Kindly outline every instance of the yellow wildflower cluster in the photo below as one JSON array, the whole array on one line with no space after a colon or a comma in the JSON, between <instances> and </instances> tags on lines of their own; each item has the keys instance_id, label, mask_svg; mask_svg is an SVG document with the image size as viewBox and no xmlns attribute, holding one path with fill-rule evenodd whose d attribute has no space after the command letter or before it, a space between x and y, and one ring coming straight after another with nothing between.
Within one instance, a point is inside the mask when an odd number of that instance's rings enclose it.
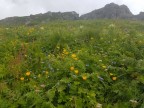
<instances>
[{"instance_id":1,"label":"yellow wildflower cluster","mask_svg":"<svg viewBox=\"0 0 144 108\"><path fill-rule=\"evenodd\" d=\"M106 69L106 66L104 65L101 66L103 67L101 68Z\"/></svg>"},{"instance_id":2,"label":"yellow wildflower cluster","mask_svg":"<svg viewBox=\"0 0 144 108\"><path fill-rule=\"evenodd\" d=\"M49 72L47 71L45 73L47 76Z\"/></svg>"},{"instance_id":3,"label":"yellow wildflower cluster","mask_svg":"<svg viewBox=\"0 0 144 108\"><path fill-rule=\"evenodd\" d=\"M41 76L41 74L38 74L39 79Z\"/></svg>"},{"instance_id":4,"label":"yellow wildflower cluster","mask_svg":"<svg viewBox=\"0 0 144 108\"><path fill-rule=\"evenodd\" d=\"M112 77L113 82L114 81L117 80L117 77L113 76L115 77Z\"/></svg>"},{"instance_id":5,"label":"yellow wildflower cluster","mask_svg":"<svg viewBox=\"0 0 144 108\"><path fill-rule=\"evenodd\" d=\"M71 66L70 69L70 71L72 71L76 74L80 73L79 72L79 70L74 68L74 66Z\"/></svg>"},{"instance_id":6,"label":"yellow wildflower cluster","mask_svg":"<svg viewBox=\"0 0 144 108\"><path fill-rule=\"evenodd\" d=\"M71 66L70 69L72 71L74 71L75 67L74 69L74 66Z\"/></svg>"},{"instance_id":7,"label":"yellow wildflower cluster","mask_svg":"<svg viewBox=\"0 0 144 108\"><path fill-rule=\"evenodd\" d=\"M75 74L78 74L79 72L79 70L74 70Z\"/></svg>"},{"instance_id":8,"label":"yellow wildflower cluster","mask_svg":"<svg viewBox=\"0 0 144 108\"><path fill-rule=\"evenodd\" d=\"M29 71L25 73L26 76L30 76L31 72L30 74L30 71ZM20 80L23 81L24 81L25 78L24 77L20 77Z\"/></svg>"},{"instance_id":9,"label":"yellow wildflower cluster","mask_svg":"<svg viewBox=\"0 0 144 108\"><path fill-rule=\"evenodd\" d=\"M78 60L77 56L75 55L77 54L72 54L71 56L74 60Z\"/></svg>"},{"instance_id":10,"label":"yellow wildflower cluster","mask_svg":"<svg viewBox=\"0 0 144 108\"><path fill-rule=\"evenodd\" d=\"M113 73L109 73L110 76L113 76Z\"/></svg>"},{"instance_id":11,"label":"yellow wildflower cluster","mask_svg":"<svg viewBox=\"0 0 144 108\"><path fill-rule=\"evenodd\" d=\"M34 28L30 28L28 31L27 35L30 35L35 29Z\"/></svg>"},{"instance_id":12,"label":"yellow wildflower cluster","mask_svg":"<svg viewBox=\"0 0 144 108\"><path fill-rule=\"evenodd\" d=\"M109 73L110 76L113 81L117 80L117 78L116 75L115 77L113 73Z\"/></svg>"},{"instance_id":13,"label":"yellow wildflower cluster","mask_svg":"<svg viewBox=\"0 0 144 108\"><path fill-rule=\"evenodd\" d=\"M24 79L24 77L21 77L20 80L23 81Z\"/></svg>"},{"instance_id":14,"label":"yellow wildflower cluster","mask_svg":"<svg viewBox=\"0 0 144 108\"><path fill-rule=\"evenodd\" d=\"M29 70L27 73L26 71L26 76L31 76L29 75L31 74Z\"/></svg>"},{"instance_id":15,"label":"yellow wildflower cluster","mask_svg":"<svg viewBox=\"0 0 144 108\"><path fill-rule=\"evenodd\" d=\"M66 55L70 54L69 53L64 47L63 52L63 54Z\"/></svg>"},{"instance_id":16,"label":"yellow wildflower cluster","mask_svg":"<svg viewBox=\"0 0 144 108\"><path fill-rule=\"evenodd\" d=\"M87 76L85 75L83 75L82 78L83 80L87 80Z\"/></svg>"}]
</instances>

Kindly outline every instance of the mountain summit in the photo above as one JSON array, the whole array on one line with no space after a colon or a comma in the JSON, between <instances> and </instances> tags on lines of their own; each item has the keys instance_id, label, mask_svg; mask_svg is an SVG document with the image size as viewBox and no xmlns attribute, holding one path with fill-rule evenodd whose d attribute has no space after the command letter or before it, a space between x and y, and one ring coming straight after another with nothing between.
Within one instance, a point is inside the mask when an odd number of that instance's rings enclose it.
<instances>
[{"instance_id":1,"label":"mountain summit","mask_svg":"<svg viewBox=\"0 0 144 108\"><path fill-rule=\"evenodd\" d=\"M82 15L79 18L79 14L74 11L68 12L48 12L43 14L39 14L27 16L21 17L11 17L1 20L0 19L0 24L9 25L25 24L26 25L35 25L40 23L44 23L57 20L79 20L99 19L125 19L140 20L144 20L144 12L141 12L141 13L137 15L133 15L132 13L126 5L118 5L114 3L112 3L105 5L103 8L97 9L89 13Z\"/></svg>"},{"instance_id":2,"label":"mountain summit","mask_svg":"<svg viewBox=\"0 0 144 108\"><path fill-rule=\"evenodd\" d=\"M120 6L114 3L110 3L110 4L105 5L105 7L95 10L89 13L85 14L80 17L82 19L128 19L132 17L133 15L129 9L126 5L120 5Z\"/></svg>"}]
</instances>

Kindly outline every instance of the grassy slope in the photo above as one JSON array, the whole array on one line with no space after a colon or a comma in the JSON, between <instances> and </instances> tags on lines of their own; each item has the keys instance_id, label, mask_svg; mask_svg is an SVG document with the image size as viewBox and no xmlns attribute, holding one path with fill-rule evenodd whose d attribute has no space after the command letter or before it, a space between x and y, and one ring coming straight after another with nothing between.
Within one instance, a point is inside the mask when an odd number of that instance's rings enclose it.
<instances>
[{"instance_id":1,"label":"grassy slope","mask_svg":"<svg viewBox=\"0 0 144 108\"><path fill-rule=\"evenodd\" d=\"M0 27L0 102L1 108L15 107L26 108L36 107L49 108L57 107L62 108L85 108L87 107L98 108L98 103L102 104L104 108L115 108L144 107L144 79L143 75L144 69L144 23L135 21L111 20L98 20L96 21L74 21L54 22L47 24L30 27L21 26L5 28L7 27ZM135 102L130 102L130 100L135 100Z\"/></svg>"}]
</instances>

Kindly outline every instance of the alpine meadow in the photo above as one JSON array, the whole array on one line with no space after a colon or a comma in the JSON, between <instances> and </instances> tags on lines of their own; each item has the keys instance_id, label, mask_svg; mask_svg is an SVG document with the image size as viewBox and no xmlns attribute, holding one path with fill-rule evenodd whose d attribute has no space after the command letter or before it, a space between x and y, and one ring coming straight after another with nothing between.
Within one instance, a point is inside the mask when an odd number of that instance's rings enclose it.
<instances>
[{"instance_id":1,"label":"alpine meadow","mask_svg":"<svg viewBox=\"0 0 144 108\"><path fill-rule=\"evenodd\" d=\"M144 106L144 67L144 23L136 21L126 21L118 20L120 21L106 20L95 20L91 21L64 21L52 22L48 24L42 24L38 26L22 26L5 28L7 27L0 27L0 50L1 48L0 57L0 102L1 108L67 108L101 108L102 105L105 108L143 108Z\"/></svg>"},{"instance_id":2,"label":"alpine meadow","mask_svg":"<svg viewBox=\"0 0 144 108\"><path fill-rule=\"evenodd\" d=\"M0 108L144 108L144 20L111 18L87 19L67 20L47 20L47 22L43 22L36 17L31 24L25 24L21 23L19 24L13 23L14 19L9 24L8 20L5 20L6 26L4 23L0 23ZM16 21L21 21L25 19L16 18ZM132 17L130 11L128 18ZM87 14L85 18L90 18ZM64 19L69 17L65 15ZM73 16L72 19L77 18Z\"/></svg>"}]
</instances>

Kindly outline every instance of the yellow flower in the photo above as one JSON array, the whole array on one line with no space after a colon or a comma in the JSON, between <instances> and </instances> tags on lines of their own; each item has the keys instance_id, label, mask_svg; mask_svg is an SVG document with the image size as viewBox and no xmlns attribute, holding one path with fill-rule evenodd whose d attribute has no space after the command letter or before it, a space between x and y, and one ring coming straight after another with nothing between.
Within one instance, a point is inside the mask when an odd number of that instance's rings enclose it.
<instances>
[{"instance_id":1,"label":"yellow flower","mask_svg":"<svg viewBox=\"0 0 144 108\"><path fill-rule=\"evenodd\" d=\"M109 73L110 76L113 76L113 73Z\"/></svg>"},{"instance_id":2,"label":"yellow flower","mask_svg":"<svg viewBox=\"0 0 144 108\"><path fill-rule=\"evenodd\" d=\"M63 53L67 52L67 50L65 49L63 49Z\"/></svg>"},{"instance_id":3,"label":"yellow flower","mask_svg":"<svg viewBox=\"0 0 144 108\"><path fill-rule=\"evenodd\" d=\"M58 47L57 45L57 49L60 49L59 45Z\"/></svg>"},{"instance_id":4,"label":"yellow flower","mask_svg":"<svg viewBox=\"0 0 144 108\"><path fill-rule=\"evenodd\" d=\"M81 77L83 78L81 79L86 80L87 78L87 76L85 75Z\"/></svg>"},{"instance_id":5,"label":"yellow flower","mask_svg":"<svg viewBox=\"0 0 144 108\"><path fill-rule=\"evenodd\" d=\"M30 71L26 72L26 76L30 76L30 72L28 72Z\"/></svg>"},{"instance_id":6,"label":"yellow flower","mask_svg":"<svg viewBox=\"0 0 144 108\"><path fill-rule=\"evenodd\" d=\"M74 66L71 66L70 69L72 72L74 70Z\"/></svg>"},{"instance_id":7,"label":"yellow flower","mask_svg":"<svg viewBox=\"0 0 144 108\"><path fill-rule=\"evenodd\" d=\"M106 69L106 66L104 65L103 64L102 68Z\"/></svg>"},{"instance_id":8,"label":"yellow flower","mask_svg":"<svg viewBox=\"0 0 144 108\"><path fill-rule=\"evenodd\" d=\"M39 79L41 76L41 74L38 74Z\"/></svg>"},{"instance_id":9,"label":"yellow flower","mask_svg":"<svg viewBox=\"0 0 144 108\"><path fill-rule=\"evenodd\" d=\"M35 88L38 86L34 85L34 89Z\"/></svg>"},{"instance_id":10,"label":"yellow flower","mask_svg":"<svg viewBox=\"0 0 144 108\"><path fill-rule=\"evenodd\" d=\"M64 52L64 54L68 55L70 53L68 52Z\"/></svg>"},{"instance_id":11,"label":"yellow flower","mask_svg":"<svg viewBox=\"0 0 144 108\"><path fill-rule=\"evenodd\" d=\"M48 71L46 71L45 74L48 74Z\"/></svg>"},{"instance_id":12,"label":"yellow flower","mask_svg":"<svg viewBox=\"0 0 144 108\"><path fill-rule=\"evenodd\" d=\"M77 58L72 58L77 61L79 59Z\"/></svg>"},{"instance_id":13,"label":"yellow flower","mask_svg":"<svg viewBox=\"0 0 144 108\"><path fill-rule=\"evenodd\" d=\"M80 72L78 70L74 70L75 74L78 74Z\"/></svg>"},{"instance_id":14,"label":"yellow flower","mask_svg":"<svg viewBox=\"0 0 144 108\"><path fill-rule=\"evenodd\" d=\"M71 56L72 58L76 58L76 54L72 54Z\"/></svg>"},{"instance_id":15,"label":"yellow flower","mask_svg":"<svg viewBox=\"0 0 144 108\"><path fill-rule=\"evenodd\" d=\"M20 80L23 81L24 79L24 77L21 77Z\"/></svg>"},{"instance_id":16,"label":"yellow flower","mask_svg":"<svg viewBox=\"0 0 144 108\"><path fill-rule=\"evenodd\" d=\"M113 81L117 80L117 77L112 77L112 79Z\"/></svg>"}]
</instances>

